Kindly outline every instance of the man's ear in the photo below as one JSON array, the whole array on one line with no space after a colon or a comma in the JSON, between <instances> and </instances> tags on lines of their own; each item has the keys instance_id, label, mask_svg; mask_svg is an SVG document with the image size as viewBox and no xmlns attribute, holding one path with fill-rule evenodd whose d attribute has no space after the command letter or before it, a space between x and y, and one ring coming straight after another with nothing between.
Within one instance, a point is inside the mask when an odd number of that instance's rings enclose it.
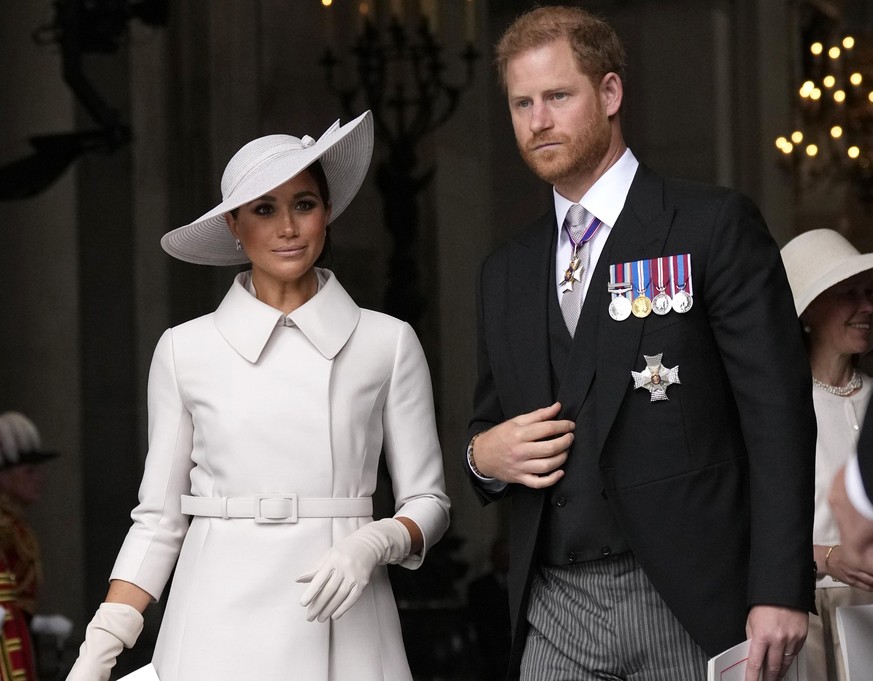
<instances>
[{"instance_id":1,"label":"man's ear","mask_svg":"<svg viewBox=\"0 0 873 681\"><path fill-rule=\"evenodd\" d=\"M614 72L609 72L603 78L600 85L600 94L602 103L607 114L610 118L619 112L623 98L623 85L620 77Z\"/></svg>"}]
</instances>

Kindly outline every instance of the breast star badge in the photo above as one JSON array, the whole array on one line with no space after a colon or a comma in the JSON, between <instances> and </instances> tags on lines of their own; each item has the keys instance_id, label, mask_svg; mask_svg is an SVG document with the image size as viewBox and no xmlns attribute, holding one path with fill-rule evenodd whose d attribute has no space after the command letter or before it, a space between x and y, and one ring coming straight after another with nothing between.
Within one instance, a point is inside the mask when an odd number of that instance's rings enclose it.
<instances>
[{"instance_id":1,"label":"breast star badge","mask_svg":"<svg viewBox=\"0 0 873 681\"><path fill-rule=\"evenodd\" d=\"M660 401L669 399L666 393L667 387L673 384L680 384L678 372L678 365L669 369L665 368L661 363L663 352L653 356L644 356L646 367L642 372L631 371L634 382L634 389L644 388L650 391L650 401Z\"/></svg>"}]
</instances>

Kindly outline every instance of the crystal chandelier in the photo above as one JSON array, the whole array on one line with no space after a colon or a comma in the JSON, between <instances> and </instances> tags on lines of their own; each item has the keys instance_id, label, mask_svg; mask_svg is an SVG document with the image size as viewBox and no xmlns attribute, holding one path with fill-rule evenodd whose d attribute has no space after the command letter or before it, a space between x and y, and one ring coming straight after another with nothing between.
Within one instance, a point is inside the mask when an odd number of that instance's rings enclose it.
<instances>
[{"instance_id":1,"label":"crystal chandelier","mask_svg":"<svg viewBox=\"0 0 873 681\"><path fill-rule=\"evenodd\" d=\"M798 189L804 189L827 182L850 181L864 202L873 202L873 50L862 38L844 33L833 32L829 37L812 41L804 51L802 78L794 102L796 128L788 134L778 137L775 142L784 162L794 171Z\"/></svg>"}]
</instances>

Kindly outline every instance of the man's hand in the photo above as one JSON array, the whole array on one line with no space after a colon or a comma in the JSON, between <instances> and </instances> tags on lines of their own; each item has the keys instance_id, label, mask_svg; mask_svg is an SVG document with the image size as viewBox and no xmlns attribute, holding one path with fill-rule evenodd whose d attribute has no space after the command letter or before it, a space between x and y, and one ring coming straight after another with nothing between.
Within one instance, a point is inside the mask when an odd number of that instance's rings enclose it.
<instances>
[{"instance_id":1,"label":"man's hand","mask_svg":"<svg viewBox=\"0 0 873 681\"><path fill-rule=\"evenodd\" d=\"M475 440L473 454L476 467L483 476L495 478L508 483L518 483L537 490L554 485L564 474L560 468L567 459L569 448L573 441L574 422L569 420L554 420L560 410L560 403L555 403L548 407L515 417L481 433Z\"/></svg>"},{"instance_id":2,"label":"man's hand","mask_svg":"<svg viewBox=\"0 0 873 681\"><path fill-rule=\"evenodd\" d=\"M751 643L744 681L758 681L759 677L763 681L776 681L782 678L796 658L807 636L808 624L808 613L793 608L765 605L752 606L747 619L746 632Z\"/></svg>"},{"instance_id":3,"label":"man's hand","mask_svg":"<svg viewBox=\"0 0 873 681\"><path fill-rule=\"evenodd\" d=\"M844 478L845 470L841 469L836 476L830 491L829 500L833 513L839 527L841 542L840 548L835 550L842 552L842 560L856 569L873 572L873 522L858 513L848 496L846 491ZM870 589L862 584L851 584L855 586Z\"/></svg>"}]
</instances>

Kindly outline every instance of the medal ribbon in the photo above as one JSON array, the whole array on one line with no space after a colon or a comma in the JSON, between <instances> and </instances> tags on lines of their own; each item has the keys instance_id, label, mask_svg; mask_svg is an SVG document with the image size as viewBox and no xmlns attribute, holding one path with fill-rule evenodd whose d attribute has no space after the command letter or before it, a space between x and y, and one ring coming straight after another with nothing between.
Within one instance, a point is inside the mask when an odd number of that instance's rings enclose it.
<instances>
[{"instance_id":1,"label":"medal ribbon","mask_svg":"<svg viewBox=\"0 0 873 681\"><path fill-rule=\"evenodd\" d=\"M690 254L682 254L674 257L677 263L678 271L678 280L676 283L677 290L681 290L684 291L690 295L693 295L691 278L690 261Z\"/></svg>"},{"instance_id":2,"label":"medal ribbon","mask_svg":"<svg viewBox=\"0 0 873 681\"><path fill-rule=\"evenodd\" d=\"M685 278L684 277L686 291L689 295L693 295L693 288L691 272L691 258L690 253L682 255L682 259L684 264Z\"/></svg>"},{"instance_id":3,"label":"medal ribbon","mask_svg":"<svg viewBox=\"0 0 873 681\"><path fill-rule=\"evenodd\" d=\"M592 239L599 228L603 223L600 219L594 217L577 242L573 237L573 234L571 229L564 224L570 241L573 246L573 251L575 255L578 250L579 246Z\"/></svg>"},{"instance_id":4,"label":"medal ribbon","mask_svg":"<svg viewBox=\"0 0 873 681\"><path fill-rule=\"evenodd\" d=\"M624 297L631 299L633 298L632 282L631 267L631 263L626 263L623 265L625 280L626 283L630 284L628 291L623 294ZM627 295L630 294L630 296Z\"/></svg>"},{"instance_id":5,"label":"medal ribbon","mask_svg":"<svg viewBox=\"0 0 873 681\"><path fill-rule=\"evenodd\" d=\"M624 276L624 264L613 264L609 266L609 274L610 282L608 287L610 292L615 293L620 292L625 286L626 279Z\"/></svg>"},{"instance_id":6,"label":"medal ribbon","mask_svg":"<svg viewBox=\"0 0 873 681\"><path fill-rule=\"evenodd\" d=\"M633 284L631 274L631 263L621 263L617 264L613 264L609 266L609 280L608 291L615 297L628 297L627 294L633 291Z\"/></svg>"},{"instance_id":7,"label":"medal ribbon","mask_svg":"<svg viewBox=\"0 0 873 681\"><path fill-rule=\"evenodd\" d=\"M651 277L650 260L641 260L636 262L636 276L633 283L637 296L643 296L647 294L649 286L651 283Z\"/></svg>"},{"instance_id":8,"label":"medal ribbon","mask_svg":"<svg viewBox=\"0 0 873 681\"><path fill-rule=\"evenodd\" d=\"M658 275L658 280L655 287L659 295L665 292L666 285L664 281L664 258L658 258L656 259Z\"/></svg>"}]
</instances>

